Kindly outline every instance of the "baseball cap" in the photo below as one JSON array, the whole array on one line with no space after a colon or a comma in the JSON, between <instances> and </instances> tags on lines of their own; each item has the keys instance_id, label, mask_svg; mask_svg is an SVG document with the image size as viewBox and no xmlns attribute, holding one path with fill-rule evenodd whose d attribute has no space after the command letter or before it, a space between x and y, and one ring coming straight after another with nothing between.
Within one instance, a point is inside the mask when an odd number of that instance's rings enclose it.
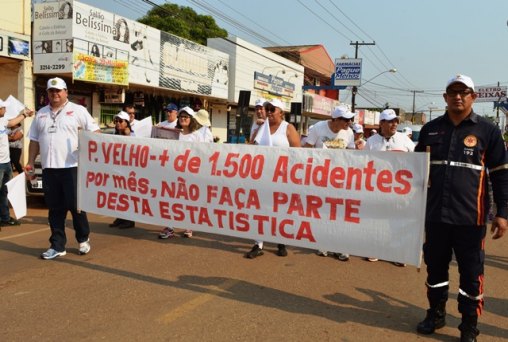
<instances>
[{"instance_id":1,"label":"baseball cap","mask_svg":"<svg viewBox=\"0 0 508 342\"><path fill-rule=\"evenodd\" d=\"M402 133L406 134L407 135L412 134L412 129L409 127L405 127L402 129Z\"/></svg>"},{"instance_id":2,"label":"baseball cap","mask_svg":"<svg viewBox=\"0 0 508 342\"><path fill-rule=\"evenodd\" d=\"M7 102L0 99L0 108L5 108L7 106Z\"/></svg>"},{"instance_id":3,"label":"baseball cap","mask_svg":"<svg viewBox=\"0 0 508 342\"><path fill-rule=\"evenodd\" d=\"M394 119L395 119L399 120L399 117L398 117L393 109L384 109L380 114L380 121L387 120L385 121L390 121Z\"/></svg>"},{"instance_id":4,"label":"baseball cap","mask_svg":"<svg viewBox=\"0 0 508 342\"><path fill-rule=\"evenodd\" d=\"M376 129L372 129L371 132L372 136L374 134L377 134L378 133Z\"/></svg>"},{"instance_id":5,"label":"baseball cap","mask_svg":"<svg viewBox=\"0 0 508 342\"><path fill-rule=\"evenodd\" d=\"M67 89L67 86L64 80L60 78L56 77L55 78L49 79L47 83L47 90L52 89L59 89L57 90Z\"/></svg>"},{"instance_id":6,"label":"baseball cap","mask_svg":"<svg viewBox=\"0 0 508 342\"><path fill-rule=\"evenodd\" d=\"M121 111L117 114L116 114L114 118L119 118L123 120L130 121L130 119L129 114L124 111Z\"/></svg>"},{"instance_id":7,"label":"baseball cap","mask_svg":"<svg viewBox=\"0 0 508 342\"><path fill-rule=\"evenodd\" d=\"M466 75L458 74L452 78L447 82L446 89L450 86L455 83L461 83L465 85L469 88L471 88L474 92L474 83L472 79Z\"/></svg>"},{"instance_id":8,"label":"baseball cap","mask_svg":"<svg viewBox=\"0 0 508 342\"><path fill-rule=\"evenodd\" d=\"M178 111L178 114L182 114L180 113L184 112L191 116L191 117L195 117L195 113L196 114L190 107L186 106L182 108Z\"/></svg>"},{"instance_id":9,"label":"baseball cap","mask_svg":"<svg viewBox=\"0 0 508 342\"><path fill-rule=\"evenodd\" d=\"M356 113L352 113L347 106L343 105L338 105L340 106L337 106L333 109L331 114L332 118L343 118L350 119L354 117Z\"/></svg>"},{"instance_id":10,"label":"baseball cap","mask_svg":"<svg viewBox=\"0 0 508 342\"><path fill-rule=\"evenodd\" d=\"M266 100L261 98L261 99L256 100L255 105L256 106L263 106L266 101Z\"/></svg>"},{"instance_id":11,"label":"baseball cap","mask_svg":"<svg viewBox=\"0 0 508 342\"><path fill-rule=\"evenodd\" d=\"M173 103L169 103L171 104L168 104L165 108L166 111L178 111L178 107Z\"/></svg>"},{"instance_id":12,"label":"baseball cap","mask_svg":"<svg viewBox=\"0 0 508 342\"><path fill-rule=\"evenodd\" d=\"M205 126L210 127L211 125L210 118L209 120L209 115L208 111L204 110L205 109L200 109L200 110L196 112L195 117L196 121L203 126Z\"/></svg>"},{"instance_id":13,"label":"baseball cap","mask_svg":"<svg viewBox=\"0 0 508 342\"><path fill-rule=\"evenodd\" d=\"M285 107L282 101L278 99L274 99L264 102L263 106L266 106L267 104L271 104L272 106L280 108L283 112L285 109Z\"/></svg>"},{"instance_id":14,"label":"baseball cap","mask_svg":"<svg viewBox=\"0 0 508 342\"><path fill-rule=\"evenodd\" d=\"M355 123L352 128L355 134L356 133L364 133L362 125L358 124Z\"/></svg>"}]
</instances>

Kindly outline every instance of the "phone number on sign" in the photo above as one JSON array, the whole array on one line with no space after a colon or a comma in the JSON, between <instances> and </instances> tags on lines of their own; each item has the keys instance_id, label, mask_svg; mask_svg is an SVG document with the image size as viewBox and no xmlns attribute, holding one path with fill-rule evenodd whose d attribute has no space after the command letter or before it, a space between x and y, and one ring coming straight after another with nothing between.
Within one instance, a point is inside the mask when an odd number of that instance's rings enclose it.
<instances>
[{"instance_id":1,"label":"phone number on sign","mask_svg":"<svg viewBox=\"0 0 508 342\"><path fill-rule=\"evenodd\" d=\"M53 65L40 65L40 70L55 70L64 69L65 67L65 65L63 64L57 64Z\"/></svg>"}]
</instances>

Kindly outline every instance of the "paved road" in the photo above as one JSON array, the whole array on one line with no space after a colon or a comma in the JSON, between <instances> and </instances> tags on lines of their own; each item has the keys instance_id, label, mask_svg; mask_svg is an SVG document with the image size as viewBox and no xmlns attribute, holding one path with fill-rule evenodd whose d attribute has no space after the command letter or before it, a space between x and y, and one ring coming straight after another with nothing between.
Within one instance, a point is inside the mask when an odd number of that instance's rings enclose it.
<instances>
[{"instance_id":1,"label":"paved road","mask_svg":"<svg viewBox=\"0 0 508 342\"><path fill-rule=\"evenodd\" d=\"M48 247L49 228L46 224L47 213L42 204L33 201L22 226L4 228L0 235L0 304L0 341L251 341L255 340L274 341L457 341L459 317L456 306L457 268L452 264L452 298L448 306L448 325L431 337L420 336L414 333L415 324L424 317L426 306L424 269L420 273L413 267L400 268L385 262L370 263L355 257L345 264L331 257L318 257L314 251L291 247L287 258L276 257L274 245L268 245L264 256L254 260L242 258L252 242L202 233L191 239L157 240L158 227L140 224L135 229L119 230L107 227L112 218L90 215L92 250L89 255L79 257L72 230L68 230L68 255L52 261L39 260L39 254ZM487 240L486 281L486 311L480 321L481 341L508 341L508 237L500 241Z\"/></svg>"}]
</instances>

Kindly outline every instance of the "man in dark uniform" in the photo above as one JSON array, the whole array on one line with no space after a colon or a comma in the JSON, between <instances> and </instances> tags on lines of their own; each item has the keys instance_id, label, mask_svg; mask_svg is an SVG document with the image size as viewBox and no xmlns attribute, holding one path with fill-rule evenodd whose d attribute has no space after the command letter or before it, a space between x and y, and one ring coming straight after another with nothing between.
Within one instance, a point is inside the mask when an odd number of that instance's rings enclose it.
<instances>
[{"instance_id":1,"label":"man in dark uniform","mask_svg":"<svg viewBox=\"0 0 508 342\"><path fill-rule=\"evenodd\" d=\"M457 261L460 278L458 294L458 309L463 318L459 327L461 333L461 341L475 341L478 334L477 321L483 307L484 261L484 248L487 217L489 211L488 178L491 182L497 211L491 227L493 239L501 238L508 230L508 157L499 128L473 111L472 106L477 96L472 79L463 75L458 75L447 82L446 92L442 95L447 104L446 113L428 123L422 128L415 151L425 151L430 149L430 172L425 229L424 260L427 266L427 296L430 306L424 320L417 325L417 332L424 334L432 334L435 330L445 325L445 306L448 298L449 278L448 271L453 252Z\"/></svg>"}]
</instances>

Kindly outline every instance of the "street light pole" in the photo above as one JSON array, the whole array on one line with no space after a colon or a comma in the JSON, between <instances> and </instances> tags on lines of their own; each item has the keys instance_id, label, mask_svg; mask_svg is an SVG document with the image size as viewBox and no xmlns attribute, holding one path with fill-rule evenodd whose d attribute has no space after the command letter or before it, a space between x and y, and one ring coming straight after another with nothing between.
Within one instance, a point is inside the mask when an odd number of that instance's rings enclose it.
<instances>
[{"instance_id":1,"label":"street light pole","mask_svg":"<svg viewBox=\"0 0 508 342\"><path fill-rule=\"evenodd\" d=\"M376 75L368 80L362 84L362 86L372 81L383 74L390 72L391 73L396 73L398 69L394 68L390 68L392 69L386 70ZM352 110L353 114L355 110L355 97L358 89L355 85L352 89Z\"/></svg>"}]
</instances>

